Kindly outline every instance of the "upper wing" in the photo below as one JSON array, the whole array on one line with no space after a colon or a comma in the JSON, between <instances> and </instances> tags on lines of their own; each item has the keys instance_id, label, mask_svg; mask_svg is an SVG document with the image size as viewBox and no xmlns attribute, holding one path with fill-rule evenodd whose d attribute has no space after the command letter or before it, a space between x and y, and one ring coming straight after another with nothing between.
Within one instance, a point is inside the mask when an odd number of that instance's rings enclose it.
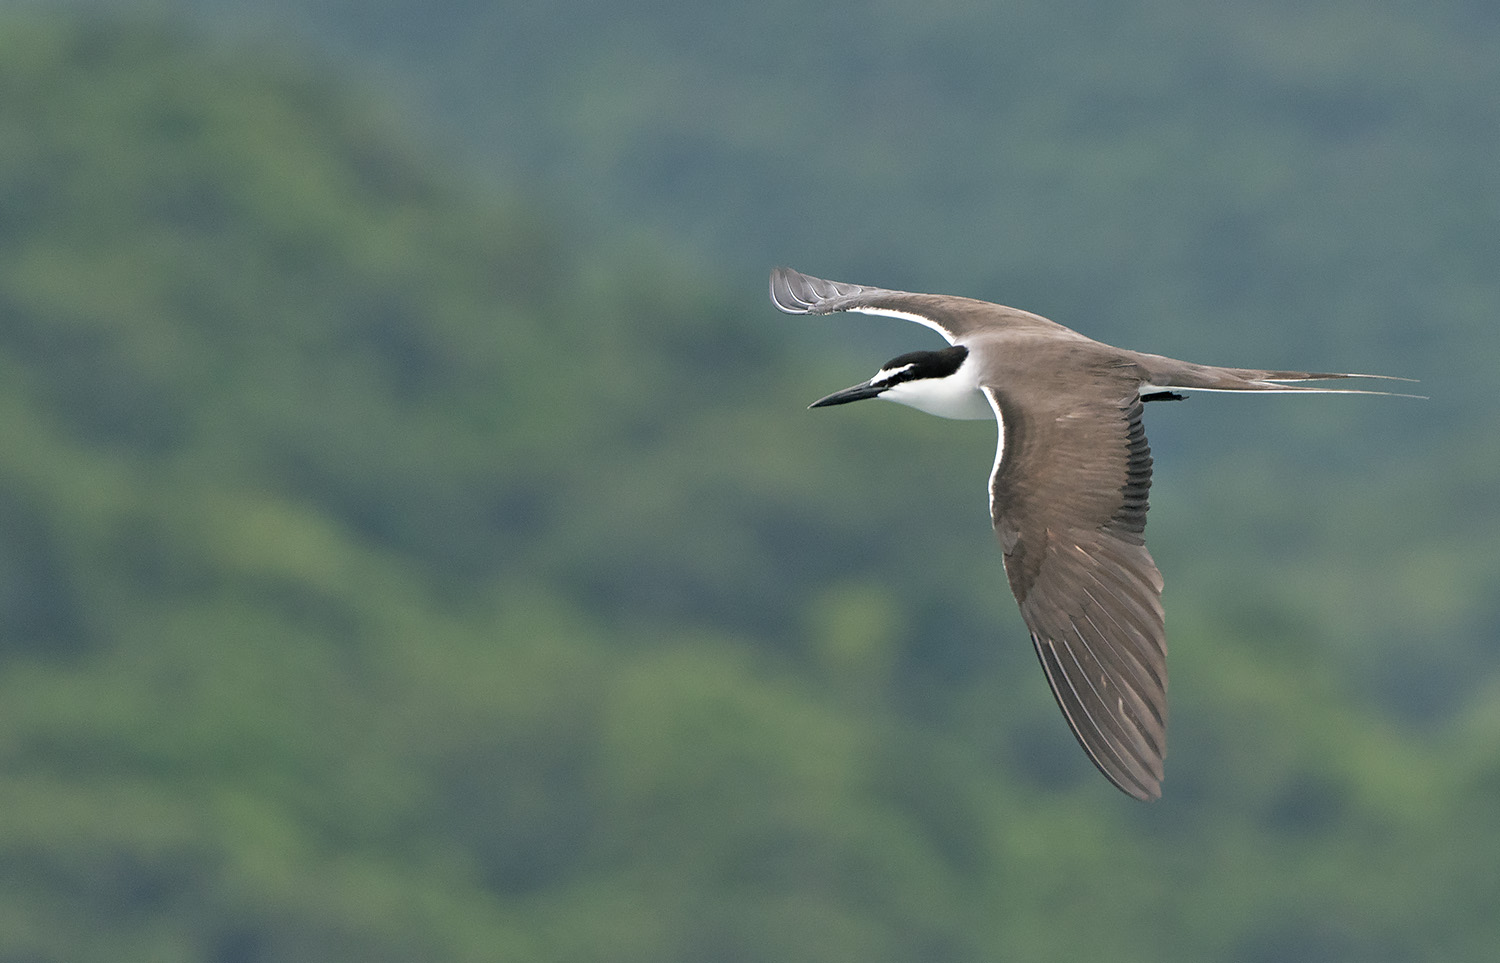
<instances>
[{"instance_id":1,"label":"upper wing","mask_svg":"<svg viewBox=\"0 0 1500 963\"><path fill-rule=\"evenodd\" d=\"M771 300L781 311L796 314L825 314L847 311L900 318L918 323L935 330L952 344L982 326L1007 325L1033 325L1054 328L1062 328L1047 319L1020 310L974 299L896 291L815 278L785 267L773 269L770 279Z\"/></svg>"},{"instance_id":2,"label":"upper wing","mask_svg":"<svg viewBox=\"0 0 1500 963\"><path fill-rule=\"evenodd\" d=\"M1055 696L1076 737L1097 766L1117 787L1143 801L1159 797L1165 751L1167 671L1161 576L1143 541L1152 462L1141 422L1142 404L1131 389L1122 398L1054 398L1044 410L1020 410L1001 390L985 388L1002 426L1002 445L991 480L992 519L1003 546L1008 578Z\"/></svg>"}]
</instances>

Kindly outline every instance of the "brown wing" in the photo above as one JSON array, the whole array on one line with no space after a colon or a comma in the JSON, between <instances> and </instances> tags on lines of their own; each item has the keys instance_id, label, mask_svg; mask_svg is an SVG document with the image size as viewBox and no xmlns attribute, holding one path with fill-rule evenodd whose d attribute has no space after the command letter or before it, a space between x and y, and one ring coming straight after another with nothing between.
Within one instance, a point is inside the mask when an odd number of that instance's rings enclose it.
<instances>
[{"instance_id":1,"label":"brown wing","mask_svg":"<svg viewBox=\"0 0 1500 963\"><path fill-rule=\"evenodd\" d=\"M770 276L770 295L775 306L786 313L819 315L848 311L901 318L919 323L941 333L951 344L981 329L1027 327L1067 330L1051 321L1024 311L974 299L896 291L816 278L785 267L777 267Z\"/></svg>"},{"instance_id":2,"label":"brown wing","mask_svg":"<svg viewBox=\"0 0 1500 963\"><path fill-rule=\"evenodd\" d=\"M1141 421L1142 405L1132 386L1094 383L1077 395L1051 393L1042 408L1019 409L1002 390L986 388L1001 420L1003 447L991 480L992 519L1004 549L1007 576L1054 694L1076 737L1099 769L1121 790L1144 801L1159 797L1165 750L1167 668L1160 574L1143 542L1152 462Z\"/></svg>"}]
</instances>

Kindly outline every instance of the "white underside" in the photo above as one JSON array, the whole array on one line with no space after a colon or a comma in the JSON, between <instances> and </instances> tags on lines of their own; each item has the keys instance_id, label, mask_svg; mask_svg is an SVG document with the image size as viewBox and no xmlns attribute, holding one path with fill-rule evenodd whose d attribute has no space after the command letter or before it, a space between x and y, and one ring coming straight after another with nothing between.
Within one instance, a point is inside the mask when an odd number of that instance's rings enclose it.
<instances>
[{"instance_id":1,"label":"white underside","mask_svg":"<svg viewBox=\"0 0 1500 963\"><path fill-rule=\"evenodd\" d=\"M988 485L988 497L991 519L996 518L995 493L995 485L994 481L999 472L1004 453L1005 435L1004 421L997 401L989 391L981 391L983 396L990 407L997 426L997 446Z\"/></svg>"},{"instance_id":2,"label":"white underside","mask_svg":"<svg viewBox=\"0 0 1500 963\"><path fill-rule=\"evenodd\" d=\"M955 375L942 379L928 379L899 383L887 389L878 396L882 399L899 403L939 417L958 420L981 420L993 417L993 412L982 391L958 381Z\"/></svg>"},{"instance_id":3,"label":"white underside","mask_svg":"<svg viewBox=\"0 0 1500 963\"><path fill-rule=\"evenodd\" d=\"M914 313L885 308L871 307L848 308L851 312L877 316L888 317L915 322L939 333L950 343L954 343L951 338L934 320Z\"/></svg>"}]
</instances>

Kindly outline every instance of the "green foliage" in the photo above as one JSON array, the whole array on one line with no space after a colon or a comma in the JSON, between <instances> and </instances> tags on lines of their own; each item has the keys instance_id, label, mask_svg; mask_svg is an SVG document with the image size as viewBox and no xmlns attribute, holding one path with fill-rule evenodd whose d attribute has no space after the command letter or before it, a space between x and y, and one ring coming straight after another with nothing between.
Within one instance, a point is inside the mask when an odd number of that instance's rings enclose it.
<instances>
[{"instance_id":1,"label":"green foliage","mask_svg":"<svg viewBox=\"0 0 1500 963\"><path fill-rule=\"evenodd\" d=\"M771 314L756 283L734 292L649 244L577 243L535 209L485 193L400 137L392 120L288 64L217 54L149 29L8 14L0 38L0 876L0 959L35 960L804 961L1486 959L1500 935L1494 916L1500 696L1486 649L1495 626L1491 434L1459 452L1461 477L1437 487L1415 457L1328 466L1338 498L1309 482L1291 509L1276 494L1308 466L1281 446L1337 449L1361 416L1270 408L1268 434L1204 440L1203 461L1164 466L1152 540L1170 575L1175 739L1166 799L1148 808L1115 796L1076 753L1026 649L983 518L992 428L880 409L821 421L795 405L850 377L792 355L806 326ZM1000 144L1018 164L1096 166L1150 180L1172 132L1107 124L1112 150L1055 153L1128 107L1108 99L1086 114L1068 88L1023 107L1060 128L1052 141ZM1368 632L1391 651L1435 626L1454 643L1421 649L1375 684L1465 682L1466 699L1418 727L1372 706L1353 641ZM1235 13L1197 14L1363 116L1407 95L1346 80L1283 27L1248 30ZM1315 135L1304 129L1275 144L1232 137L1238 205L1279 187L1277 159ZM623 113L589 114L595 151L639 136L640 92L576 76L557 96L616 97ZM1456 260L1454 317L1494 296ZM953 7L908 40L921 50L979 13ZM1244 231L1278 251L1298 232L1239 213ZM892 94L908 89L848 49L834 58ZM1282 257L1313 279L1340 255L1292 246ZM600 59L675 87L680 63ZM743 94L771 120L814 129L763 91ZM903 124L946 129L915 96L894 106ZM1131 24L1107 17L1079 35L1085 54ZM1073 75L1024 48L1005 71ZM988 60L960 51L954 74L997 84ZM1365 535L1397 493L1412 512ZM853 137L875 102L857 107L833 133ZM1070 266L1047 241L1024 264ZM1353 40L1332 52L1352 72L1364 48ZM1189 418L1152 413L1170 441ZM1202 532L1249 532L1227 551Z\"/></svg>"}]
</instances>

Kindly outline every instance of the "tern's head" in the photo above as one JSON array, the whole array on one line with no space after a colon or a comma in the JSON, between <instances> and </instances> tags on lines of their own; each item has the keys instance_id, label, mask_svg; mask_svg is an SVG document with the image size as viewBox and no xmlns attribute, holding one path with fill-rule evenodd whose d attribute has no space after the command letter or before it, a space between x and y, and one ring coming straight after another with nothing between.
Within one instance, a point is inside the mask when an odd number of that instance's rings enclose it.
<instances>
[{"instance_id":1,"label":"tern's head","mask_svg":"<svg viewBox=\"0 0 1500 963\"><path fill-rule=\"evenodd\" d=\"M966 347L955 345L938 351L919 351L902 355L888 362L868 381L827 396L813 403L812 408L841 404L876 397L904 404L938 416L957 419L993 418L993 411L979 386L977 366Z\"/></svg>"}]
</instances>

